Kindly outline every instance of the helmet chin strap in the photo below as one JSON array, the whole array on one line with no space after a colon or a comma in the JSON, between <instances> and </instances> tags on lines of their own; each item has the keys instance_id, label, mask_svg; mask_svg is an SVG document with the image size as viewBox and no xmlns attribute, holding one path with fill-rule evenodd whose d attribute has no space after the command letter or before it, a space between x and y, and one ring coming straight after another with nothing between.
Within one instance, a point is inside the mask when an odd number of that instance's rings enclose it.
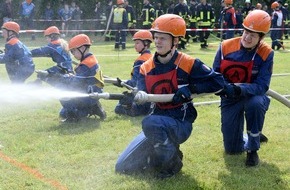
<instances>
[{"instance_id":1,"label":"helmet chin strap","mask_svg":"<svg viewBox=\"0 0 290 190\"><path fill-rule=\"evenodd\" d=\"M85 59L84 58L84 53L88 48L86 45L84 51L81 51L80 48L77 48L77 49L81 54L81 60Z\"/></svg>"}]
</instances>

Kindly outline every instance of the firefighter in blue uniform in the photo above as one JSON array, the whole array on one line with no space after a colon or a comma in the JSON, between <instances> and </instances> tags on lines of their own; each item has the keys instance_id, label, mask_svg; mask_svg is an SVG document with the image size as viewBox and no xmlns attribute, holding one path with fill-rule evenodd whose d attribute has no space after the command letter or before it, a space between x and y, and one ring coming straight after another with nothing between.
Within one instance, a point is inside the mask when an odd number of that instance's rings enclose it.
<instances>
[{"instance_id":1,"label":"firefighter in blue uniform","mask_svg":"<svg viewBox=\"0 0 290 190\"><path fill-rule=\"evenodd\" d=\"M219 91L223 88L224 80L221 74L215 72L200 60L193 58L186 54L177 51L176 48L180 37L184 37L186 32L186 25L183 18L174 14L166 14L157 18L152 25L151 31L153 32L156 51L155 55L141 65L140 74L137 85L139 91L136 96L148 93L153 94L175 94L171 102L165 103L157 103L152 113L144 118L142 122L142 132L134 139L120 156L116 165L116 171L120 173L130 174L136 172L153 171L159 179L173 176L180 171L183 165L182 160L182 153L179 149L179 145L188 139L192 130L192 124L197 116L197 112L193 105L191 97L192 93L207 93ZM141 104L147 101L141 98L137 101Z\"/></svg>"},{"instance_id":2,"label":"firefighter in blue uniform","mask_svg":"<svg viewBox=\"0 0 290 190\"><path fill-rule=\"evenodd\" d=\"M192 29L196 29L197 25L196 10L197 4L196 0L190 0L189 15L190 15L189 22L189 28ZM190 30L189 35L193 42L197 42L198 38L197 40L197 32L195 31L191 31Z\"/></svg>"},{"instance_id":3,"label":"firefighter in blue uniform","mask_svg":"<svg viewBox=\"0 0 290 190\"><path fill-rule=\"evenodd\" d=\"M48 44L45 46L31 50L32 56L35 57L51 57L52 59L56 64L56 65L51 67L47 69L51 72L57 72L61 74L73 73L72 62L67 43L65 40L60 38L60 33L59 29L55 26L50 26L52 27L48 27L44 32L44 35L48 41ZM36 81L40 81L39 79Z\"/></svg>"},{"instance_id":4,"label":"firefighter in blue uniform","mask_svg":"<svg viewBox=\"0 0 290 190\"><path fill-rule=\"evenodd\" d=\"M48 72L38 72L38 78L57 88L84 93L90 93L94 92L101 93L103 92L104 82L102 77L102 73L98 61L94 55L90 52L91 40L86 34L80 34L73 37L69 42L69 49L75 58L81 62L74 68L75 74L62 74L48 70ZM106 118L106 113L103 109L99 101L93 98L89 97L79 97L66 100L60 100L61 105L63 106L59 114L63 122L77 122L84 118L94 115L95 116L99 116L102 121Z\"/></svg>"},{"instance_id":5,"label":"firefighter in blue uniform","mask_svg":"<svg viewBox=\"0 0 290 190\"><path fill-rule=\"evenodd\" d=\"M150 29L151 26L155 18L155 10L153 6L151 5L149 0L144 0L143 3L142 14L141 12L142 28L145 29Z\"/></svg>"},{"instance_id":6,"label":"firefighter in blue uniform","mask_svg":"<svg viewBox=\"0 0 290 190\"><path fill-rule=\"evenodd\" d=\"M19 39L20 25L15 22L10 21L5 23L4 23L2 27L2 35L4 39L5 40L6 40L5 48L5 52L0 54L0 64L5 62L5 67L9 77L12 83L24 83L26 79L32 75L34 71L35 67L35 66L32 59L31 53L29 50Z\"/></svg>"},{"instance_id":7,"label":"firefighter in blue uniform","mask_svg":"<svg viewBox=\"0 0 290 190\"><path fill-rule=\"evenodd\" d=\"M123 1L125 2L124 7L125 8L128 15L127 18L128 16L128 29L132 29L132 31L130 31L131 35L133 36L135 32L134 30L136 27L136 22L137 24L136 18L136 14L134 9L130 4L129 6L129 1L127 0Z\"/></svg>"},{"instance_id":8,"label":"firefighter in blue uniform","mask_svg":"<svg viewBox=\"0 0 290 190\"><path fill-rule=\"evenodd\" d=\"M224 149L227 154L240 154L247 150L246 166L256 166L259 162L259 158L257 152L259 150L263 126L266 112L269 106L270 101L266 94L267 90L269 89L272 72L274 53L270 46L263 41L270 28L271 22L271 17L267 12L260 10L252 10L243 21L244 30L242 36L226 40L221 43L214 60L213 67L216 72L221 72L226 80L226 84L224 90L217 94L221 96L221 130L223 135ZM246 121L246 126L248 142L243 141L244 121Z\"/></svg>"},{"instance_id":9,"label":"firefighter in blue uniform","mask_svg":"<svg viewBox=\"0 0 290 190\"><path fill-rule=\"evenodd\" d=\"M224 16L223 22L224 20L224 28L227 29L234 29L237 23L236 18L236 14L235 10L233 6L233 0L224 0L225 6L224 11L223 9ZM234 37L235 31L233 30L226 30L225 35L225 39L229 39Z\"/></svg>"},{"instance_id":10,"label":"firefighter in blue uniform","mask_svg":"<svg viewBox=\"0 0 290 190\"><path fill-rule=\"evenodd\" d=\"M126 85L128 85L133 88L137 86L137 80L139 76L140 72L140 66L152 56L151 52L150 51L150 44L152 43L153 39L151 32L147 30L140 30L134 34L133 38L135 50L140 54L136 60L134 61L133 68L131 72L131 79L126 81ZM126 97L126 96L122 99L121 99L115 109L115 113L120 114L132 116L146 115L149 114L150 107L150 103L149 102L143 105L139 105L134 102L132 96L130 97ZM117 82L118 81L115 85L119 87L123 87L122 82L121 80L117 78Z\"/></svg>"},{"instance_id":11,"label":"firefighter in blue uniform","mask_svg":"<svg viewBox=\"0 0 290 190\"><path fill-rule=\"evenodd\" d=\"M184 0L179 0L179 3L175 5L173 12L173 14L175 14L181 16L186 22L187 24L189 21L189 14L190 16L189 10L187 4L184 3ZM186 36L181 38L180 37L180 41L178 45L178 49L186 49L185 44L186 46L187 40L189 37L188 32L186 32Z\"/></svg>"},{"instance_id":12,"label":"firefighter in blue uniform","mask_svg":"<svg viewBox=\"0 0 290 190\"><path fill-rule=\"evenodd\" d=\"M212 25L213 25L215 21L214 14L211 4L208 4L206 0L201 0L201 1L197 6L197 25L199 29L210 29ZM199 32L200 44L201 48L207 48L208 46L207 41L210 34L210 31L201 31Z\"/></svg>"},{"instance_id":13,"label":"firefighter in blue uniform","mask_svg":"<svg viewBox=\"0 0 290 190\"><path fill-rule=\"evenodd\" d=\"M272 28L282 28L283 24L283 14L279 7L279 3L277 2L273 2L271 5L272 11L273 9L272 18ZM272 30L270 35L272 42L272 49L275 50L279 50L282 46L282 37L283 33L282 30Z\"/></svg>"},{"instance_id":14,"label":"firefighter in blue uniform","mask_svg":"<svg viewBox=\"0 0 290 190\"><path fill-rule=\"evenodd\" d=\"M115 49L119 49L120 46L120 44L123 50L126 49L126 33L125 29L127 29L128 25L128 16L126 10L123 6L124 6L124 0L117 0L117 7L114 9L113 14L113 19L112 17L113 25L114 29L117 30L115 34Z\"/></svg>"}]
</instances>

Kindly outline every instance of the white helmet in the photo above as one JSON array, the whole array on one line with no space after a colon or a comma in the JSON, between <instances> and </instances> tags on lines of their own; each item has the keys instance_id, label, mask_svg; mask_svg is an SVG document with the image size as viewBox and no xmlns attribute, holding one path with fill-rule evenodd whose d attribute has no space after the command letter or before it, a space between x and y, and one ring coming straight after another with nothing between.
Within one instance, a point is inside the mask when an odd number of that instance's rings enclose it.
<instances>
[{"instance_id":1,"label":"white helmet","mask_svg":"<svg viewBox=\"0 0 290 190\"><path fill-rule=\"evenodd\" d=\"M251 3L251 1L249 0L245 0L245 3Z\"/></svg>"}]
</instances>

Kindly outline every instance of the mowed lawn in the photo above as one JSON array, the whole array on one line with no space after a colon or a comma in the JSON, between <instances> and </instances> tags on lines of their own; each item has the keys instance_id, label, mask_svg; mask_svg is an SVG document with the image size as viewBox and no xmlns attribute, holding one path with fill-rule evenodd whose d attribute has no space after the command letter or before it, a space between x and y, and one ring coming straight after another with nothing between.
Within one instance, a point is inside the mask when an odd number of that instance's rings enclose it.
<instances>
[{"instance_id":1,"label":"mowed lawn","mask_svg":"<svg viewBox=\"0 0 290 190\"><path fill-rule=\"evenodd\" d=\"M261 162L258 167L246 168L244 164L246 154L233 156L225 155L223 149L222 136L220 130L220 112L218 103L206 105L197 106L198 117L193 125L192 136L181 146L184 156L182 172L174 177L162 181L149 176L129 176L116 174L114 169L117 158L130 142L141 130L141 123L142 117L129 117L116 115L113 111L118 101L112 100L100 100L108 115L105 122L93 117L74 124L61 123L57 115L61 107L59 101L54 98L44 100L40 98L41 94L22 99L21 88L15 90L15 101L5 102L5 94L9 89L1 87L9 83L4 64L0 66L0 90L3 98L0 103L0 190L39 190L62 189L80 190L115 189L141 190L146 189L191 190L195 189L256 190L274 189L281 190L290 190L290 113L288 108L276 100L271 99L271 104L266 116L263 133L269 137L269 143L262 144L259 154ZM92 35L93 45L91 49L99 61L104 74L110 77L125 79L129 78L133 62L138 56L134 49L130 36L128 37L127 50L114 51L114 42L105 42L101 36L96 37ZM201 50L198 43L190 43L185 52L204 61L207 65L211 66L220 41L212 36L209 49ZM290 73L290 41L285 41L285 50L275 51L273 74ZM290 76L274 76L271 82L271 89L283 95L290 95ZM22 41L31 49L47 44L45 38L39 35L36 41L30 41L30 37L24 37ZM54 64L50 58L35 58L36 69L46 69ZM121 93L127 89L107 84L104 89L105 92L116 93ZM197 103L219 100L216 95L209 95L192 100ZM0 48L4 50L4 43L2 38ZM27 82L35 80L35 73ZM49 88L44 82L41 88ZM265 41L270 42L269 37ZM154 43L151 49L154 51Z\"/></svg>"}]
</instances>

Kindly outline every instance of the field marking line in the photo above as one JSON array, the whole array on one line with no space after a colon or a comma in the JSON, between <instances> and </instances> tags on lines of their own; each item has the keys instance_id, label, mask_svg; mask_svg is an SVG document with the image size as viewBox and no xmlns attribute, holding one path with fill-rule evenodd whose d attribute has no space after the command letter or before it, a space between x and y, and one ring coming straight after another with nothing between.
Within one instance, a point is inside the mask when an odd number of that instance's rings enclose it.
<instances>
[{"instance_id":1,"label":"field marking line","mask_svg":"<svg viewBox=\"0 0 290 190\"><path fill-rule=\"evenodd\" d=\"M0 158L5 161L13 165L22 170L27 172L32 175L37 179L44 182L49 184L57 189L62 190L68 190L68 188L67 187L63 185L59 182L55 180L47 178L45 176L35 169L32 168L26 165L11 158L0 151Z\"/></svg>"}]
</instances>

